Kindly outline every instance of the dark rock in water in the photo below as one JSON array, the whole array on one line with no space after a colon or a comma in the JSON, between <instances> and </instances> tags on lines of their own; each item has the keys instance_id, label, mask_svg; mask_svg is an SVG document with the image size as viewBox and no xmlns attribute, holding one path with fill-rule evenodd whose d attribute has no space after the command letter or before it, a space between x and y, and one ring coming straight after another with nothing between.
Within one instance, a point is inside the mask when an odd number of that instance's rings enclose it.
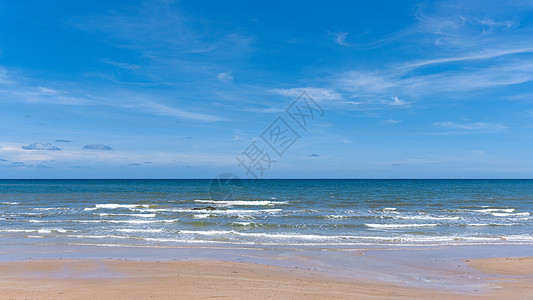
<instances>
[{"instance_id":1,"label":"dark rock in water","mask_svg":"<svg viewBox=\"0 0 533 300\"><path fill-rule=\"evenodd\" d=\"M206 210L211 211L216 210L216 208L211 206L208 206L204 208L202 207L197 207L191 209L193 210Z\"/></svg>"}]
</instances>

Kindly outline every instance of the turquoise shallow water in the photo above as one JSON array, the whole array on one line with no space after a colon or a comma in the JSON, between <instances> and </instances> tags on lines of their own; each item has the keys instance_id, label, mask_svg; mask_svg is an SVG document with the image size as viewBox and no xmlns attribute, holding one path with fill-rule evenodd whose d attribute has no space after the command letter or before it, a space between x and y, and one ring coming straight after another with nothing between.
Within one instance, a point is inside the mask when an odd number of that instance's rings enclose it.
<instances>
[{"instance_id":1,"label":"turquoise shallow water","mask_svg":"<svg viewBox=\"0 0 533 300\"><path fill-rule=\"evenodd\" d=\"M214 189L211 180L0 180L0 231L20 238L51 243L79 243L101 245L162 245L212 243L287 246L420 245L508 243L533 244L533 180L258 180L242 180L229 188ZM209 206L216 210L198 210Z\"/></svg>"}]
</instances>

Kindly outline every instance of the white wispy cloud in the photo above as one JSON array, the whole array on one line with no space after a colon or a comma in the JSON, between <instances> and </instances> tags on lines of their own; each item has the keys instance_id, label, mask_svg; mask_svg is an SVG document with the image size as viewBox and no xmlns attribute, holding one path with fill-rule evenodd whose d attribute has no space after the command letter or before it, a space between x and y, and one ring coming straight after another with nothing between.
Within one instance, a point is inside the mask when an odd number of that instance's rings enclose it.
<instances>
[{"instance_id":1,"label":"white wispy cloud","mask_svg":"<svg viewBox=\"0 0 533 300\"><path fill-rule=\"evenodd\" d=\"M216 55L218 59L232 58L250 51L251 43L253 39L238 32L229 30L223 32L220 27L202 18L192 18L181 11L176 4L162 1L147 1L135 6L123 6L120 11L112 10L101 14L81 17L71 18L70 23L81 30L103 32L113 37L113 41L117 46L132 49L143 53L148 58L158 57L159 61L178 57L182 54L201 55ZM202 64L202 60L195 60L190 56L187 63L195 65Z\"/></svg>"},{"instance_id":2,"label":"white wispy cloud","mask_svg":"<svg viewBox=\"0 0 533 300\"><path fill-rule=\"evenodd\" d=\"M8 84L13 83L13 81L9 79L8 72L5 68L1 67L0 68L0 84Z\"/></svg>"},{"instance_id":3,"label":"white wispy cloud","mask_svg":"<svg viewBox=\"0 0 533 300\"><path fill-rule=\"evenodd\" d=\"M242 110L252 112L269 113L281 113L285 111L286 110L282 108L278 108L269 107L265 108L247 108Z\"/></svg>"},{"instance_id":4,"label":"white wispy cloud","mask_svg":"<svg viewBox=\"0 0 533 300\"><path fill-rule=\"evenodd\" d=\"M102 59L102 62L114 66L124 69L129 70L137 70L141 68L139 65L135 64L120 62L115 61L107 59Z\"/></svg>"},{"instance_id":5,"label":"white wispy cloud","mask_svg":"<svg viewBox=\"0 0 533 300\"><path fill-rule=\"evenodd\" d=\"M487 152L484 150L473 150L469 151L473 154L474 154L478 156L482 156L486 155Z\"/></svg>"},{"instance_id":6,"label":"white wispy cloud","mask_svg":"<svg viewBox=\"0 0 533 300\"><path fill-rule=\"evenodd\" d=\"M26 84L22 82L17 82L12 84L7 88L0 90L0 94L4 101L9 101L18 102L22 101L30 103L45 103L63 105L93 105L98 103L98 101L89 97L83 97L77 96L70 92L50 87L38 86L37 87Z\"/></svg>"},{"instance_id":7,"label":"white wispy cloud","mask_svg":"<svg viewBox=\"0 0 533 300\"><path fill-rule=\"evenodd\" d=\"M52 88L44 87L39 87L37 88L38 92L37 93L33 93L33 95L56 95L62 93L62 91L59 91Z\"/></svg>"},{"instance_id":8,"label":"white wispy cloud","mask_svg":"<svg viewBox=\"0 0 533 300\"><path fill-rule=\"evenodd\" d=\"M148 113L160 115L165 116L175 117L193 120L207 122L211 122L220 121L224 119L217 116L207 114L191 112L176 108L165 105L160 103L150 102L145 102L143 103L132 106L135 108L139 108L146 109L145 111Z\"/></svg>"},{"instance_id":9,"label":"white wispy cloud","mask_svg":"<svg viewBox=\"0 0 533 300\"><path fill-rule=\"evenodd\" d=\"M306 88L275 89L271 90L273 93L285 96L294 98L298 97L304 93L304 92L308 94L312 99L316 101L329 100L338 100L342 98L341 94L337 93L335 90L326 88L304 87Z\"/></svg>"},{"instance_id":10,"label":"white wispy cloud","mask_svg":"<svg viewBox=\"0 0 533 300\"><path fill-rule=\"evenodd\" d=\"M527 47L525 48L521 48L513 49L515 48L492 49L486 49L482 51L471 53L465 55L454 57L449 57L423 60L405 64L404 67L407 68L415 68L432 65L449 63L456 62L460 62L476 60L483 60L505 56L517 54L528 53L533 53L533 47Z\"/></svg>"},{"instance_id":11,"label":"white wispy cloud","mask_svg":"<svg viewBox=\"0 0 533 300\"><path fill-rule=\"evenodd\" d=\"M439 127L458 131L464 133L499 132L504 130L508 128L508 127L499 123L478 122L470 123L458 123L450 121L444 122L437 122L433 124L438 127Z\"/></svg>"},{"instance_id":12,"label":"white wispy cloud","mask_svg":"<svg viewBox=\"0 0 533 300\"><path fill-rule=\"evenodd\" d=\"M405 106L409 105L409 102L406 101L397 97L398 96L393 96L392 98L391 96L392 102L389 103L389 105L396 106Z\"/></svg>"},{"instance_id":13,"label":"white wispy cloud","mask_svg":"<svg viewBox=\"0 0 533 300\"><path fill-rule=\"evenodd\" d=\"M217 45L212 45L204 48L200 48L196 49L186 50L185 53L191 53L195 54L208 53L214 51L217 47Z\"/></svg>"},{"instance_id":14,"label":"white wispy cloud","mask_svg":"<svg viewBox=\"0 0 533 300\"><path fill-rule=\"evenodd\" d=\"M59 89L48 86L42 86L32 87L21 83L15 85L11 85L7 88L0 90L0 95L4 101L18 102L22 101L30 103L44 103L56 105L81 106L109 106L138 111L143 113L181 118L198 121L207 122L219 121L224 118L204 113L194 112L169 106L154 100L148 101L144 99L154 98L153 95L127 92L122 93L101 91L99 95L89 95L83 90L74 90Z\"/></svg>"},{"instance_id":15,"label":"white wispy cloud","mask_svg":"<svg viewBox=\"0 0 533 300\"><path fill-rule=\"evenodd\" d=\"M379 71L367 72L353 71L342 74L337 81L339 88L346 91L357 93L363 97L381 97L388 94L400 94L418 97L419 96L429 95L446 92L455 92L479 90L524 83L533 81L533 64L529 61L512 61L493 64L488 64L484 67L473 68L461 68L444 72L434 72L425 74L409 75L408 72L404 72L394 68Z\"/></svg>"},{"instance_id":16,"label":"white wispy cloud","mask_svg":"<svg viewBox=\"0 0 533 300\"><path fill-rule=\"evenodd\" d=\"M340 45L345 46L351 46L346 42L346 38L348 34L349 33L343 32L339 32L334 34L335 36L335 42Z\"/></svg>"},{"instance_id":17,"label":"white wispy cloud","mask_svg":"<svg viewBox=\"0 0 533 300\"><path fill-rule=\"evenodd\" d=\"M233 82L234 77L232 76L230 71L226 72L222 72L218 74L217 73L217 77L220 81L227 82L225 83Z\"/></svg>"},{"instance_id":18,"label":"white wispy cloud","mask_svg":"<svg viewBox=\"0 0 533 300\"><path fill-rule=\"evenodd\" d=\"M388 124L396 124L401 123L404 121L392 119L388 119L388 120L383 121Z\"/></svg>"},{"instance_id":19,"label":"white wispy cloud","mask_svg":"<svg viewBox=\"0 0 533 300\"><path fill-rule=\"evenodd\" d=\"M510 29L519 26L519 22L514 20L503 20L499 21L489 17L485 17L487 18L479 19L474 19L474 21L484 26L487 26L489 29L496 28Z\"/></svg>"},{"instance_id":20,"label":"white wispy cloud","mask_svg":"<svg viewBox=\"0 0 533 300\"><path fill-rule=\"evenodd\" d=\"M387 92L391 89L396 87L401 80L400 78L396 78L395 74L387 72L372 71L368 72L358 71L349 71L342 74L336 83L344 90L353 92L361 95L361 94L365 95L370 94L374 95L380 93Z\"/></svg>"}]
</instances>

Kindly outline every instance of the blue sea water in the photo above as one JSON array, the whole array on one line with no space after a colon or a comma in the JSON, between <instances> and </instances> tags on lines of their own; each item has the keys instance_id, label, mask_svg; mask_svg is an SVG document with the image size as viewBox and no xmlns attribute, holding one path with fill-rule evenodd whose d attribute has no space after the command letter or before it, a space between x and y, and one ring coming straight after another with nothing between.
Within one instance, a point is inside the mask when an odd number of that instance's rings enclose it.
<instances>
[{"instance_id":1,"label":"blue sea water","mask_svg":"<svg viewBox=\"0 0 533 300\"><path fill-rule=\"evenodd\" d=\"M237 192L228 197L224 189L215 191L211 180L192 180L0 180L0 234L39 243L111 245L175 245L207 243L263 245L314 246L325 247L371 245L432 245L506 243L533 244L533 180L279 180L243 180L236 188ZM209 206L216 210L204 210Z\"/></svg>"}]
</instances>

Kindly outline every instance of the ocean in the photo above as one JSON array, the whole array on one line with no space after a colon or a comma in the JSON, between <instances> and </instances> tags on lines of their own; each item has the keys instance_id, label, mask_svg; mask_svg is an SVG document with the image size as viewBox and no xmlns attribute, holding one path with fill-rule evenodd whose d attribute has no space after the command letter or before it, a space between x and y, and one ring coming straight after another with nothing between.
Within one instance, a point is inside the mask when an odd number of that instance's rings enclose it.
<instances>
[{"instance_id":1,"label":"ocean","mask_svg":"<svg viewBox=\"0 0 533 300\"><path fill-rule=\"evenodd\" d=\"M314 180L243 180L224 186L210 180L191 179L187 180L0 180L0 234L11 237L22 243L71 244L114 246L120 245L165 246L199 244L214 245L221 244L300 247L350 247L391 245L400 246L468 244L533 244L533 180L346 180L342 179Z\"/></svg>"}]
</instances>

